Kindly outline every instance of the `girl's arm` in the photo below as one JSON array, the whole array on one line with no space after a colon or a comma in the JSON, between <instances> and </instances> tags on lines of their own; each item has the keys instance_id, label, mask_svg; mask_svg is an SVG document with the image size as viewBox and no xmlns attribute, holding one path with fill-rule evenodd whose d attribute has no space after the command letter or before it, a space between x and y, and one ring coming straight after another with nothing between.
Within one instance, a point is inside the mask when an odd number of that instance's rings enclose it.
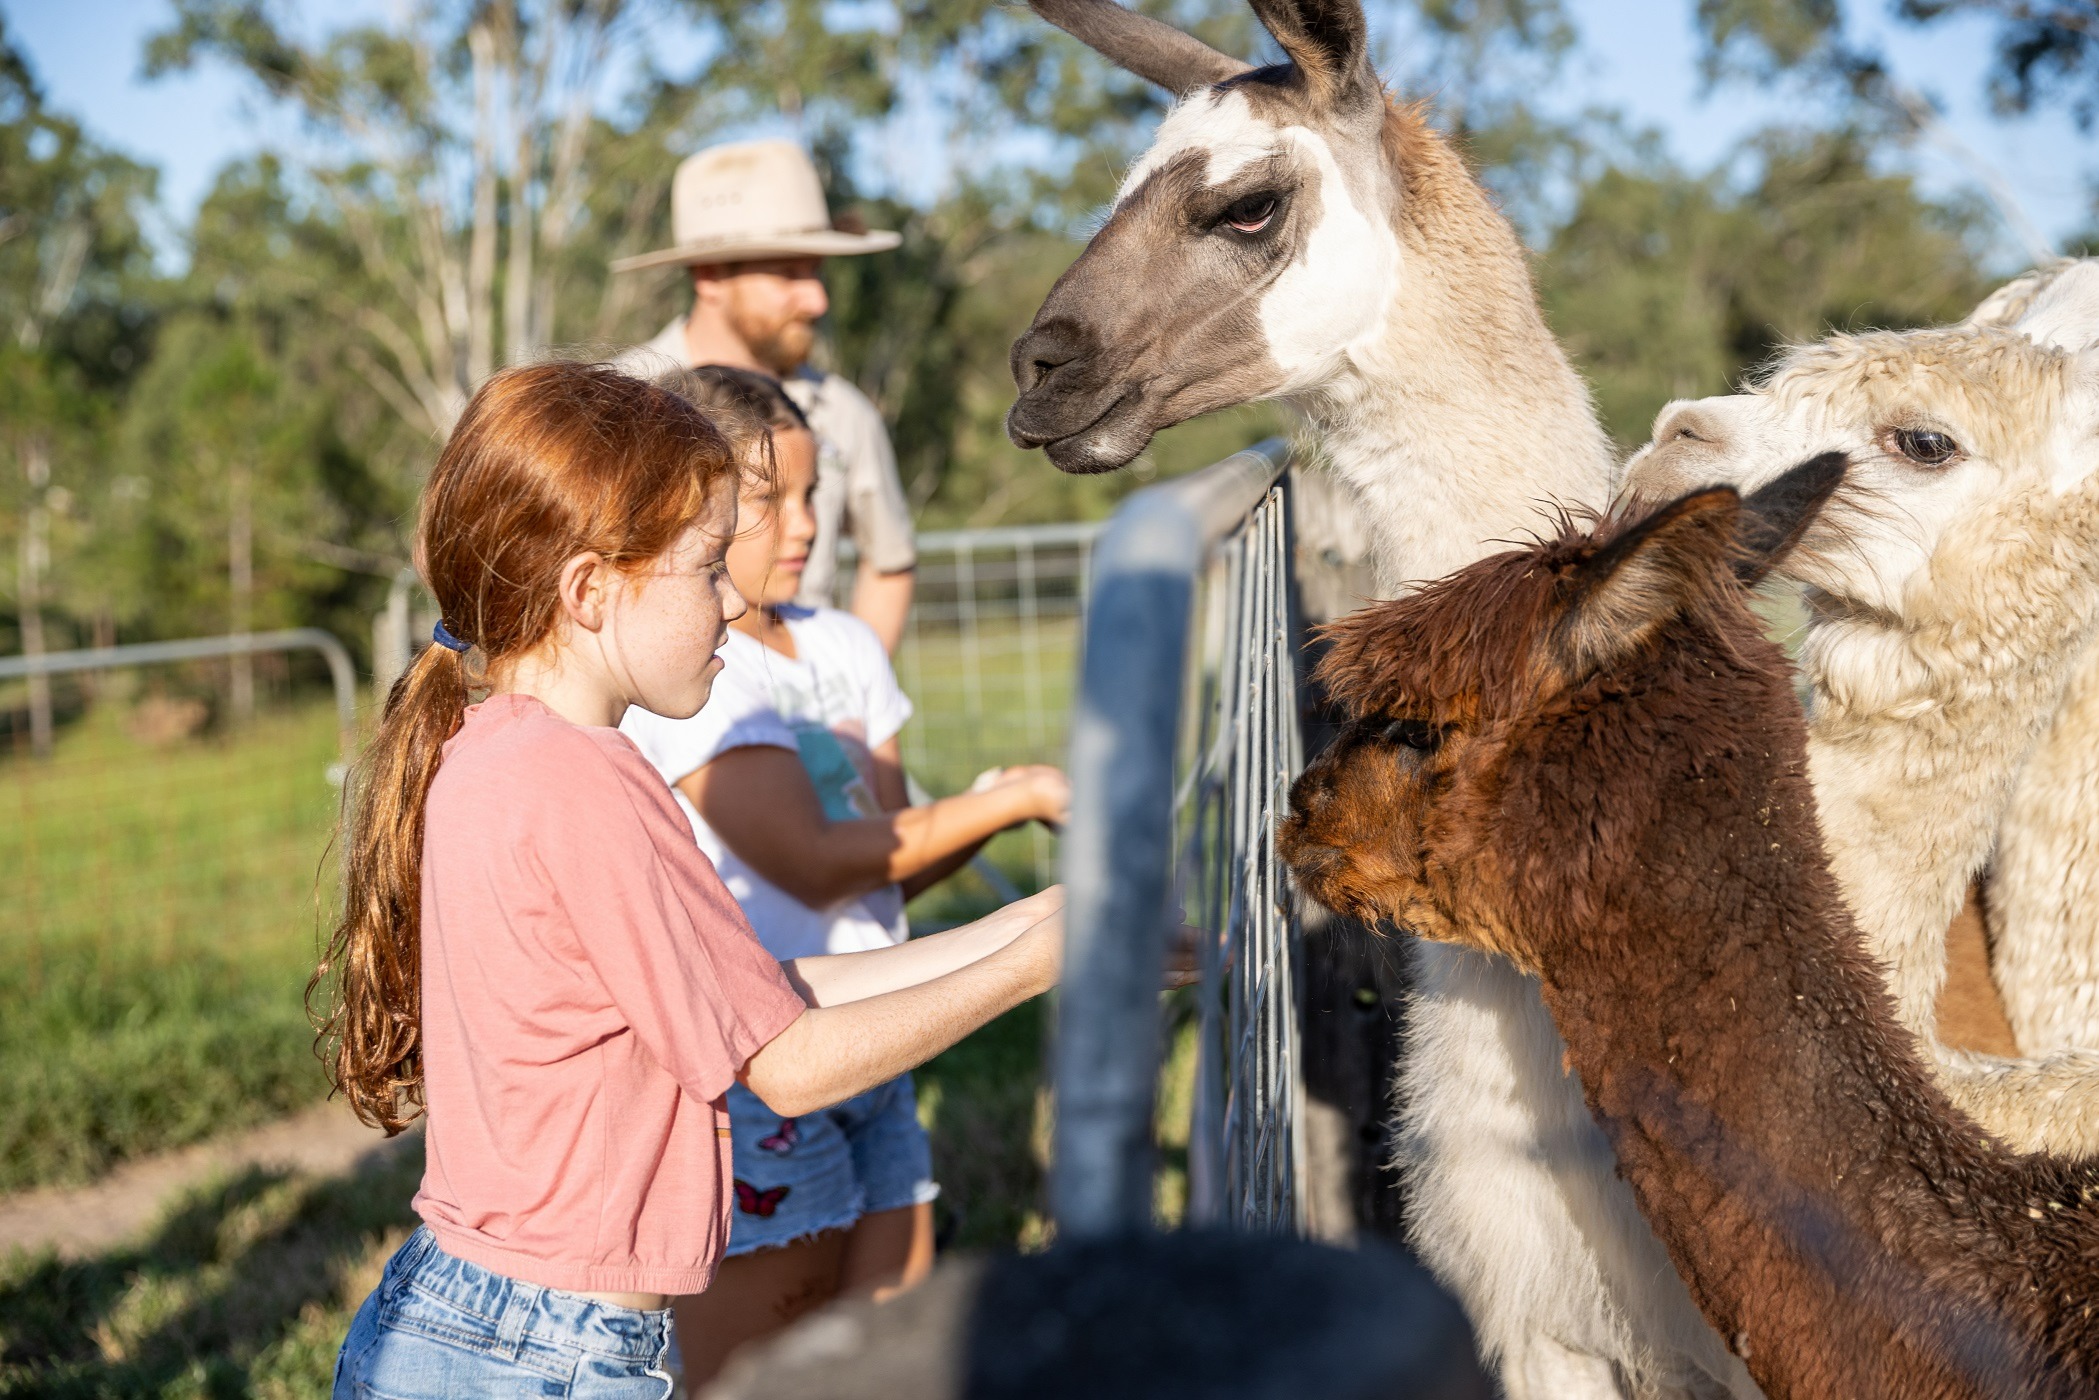
<instances>
[{"instance_id":1,"label":"girl's arm","mask_svg":"<svg viewBox=\"0 0 2099 1400\"><path fill-rule=\"evenodd\" d=\"M750 1058L737 1078L782 1117L797 1117L857 1095L925 1062L997 1016L1055 985L1062 965L1062 910L1037 921L992 953L926 981L842 1004L812 1006ZM885 952L891 956L909 951L909 944Z\"/></svg>"},{"instance_id":2,"label":"girl's arm","mask_svg":"<svg viewBox=\"0 0 2099 1400\"><path fill-rule=\"evenodd\" d=\"M1064 820L1069 789L1055 769L1029 770L1036 777L870 818L840 821L829 820L797 754L781 747L749 746L730 749L679 781L678 787L727 846L759 875L813 909L913 878L959 852L970 851L997 832L1031 819Z\"/></svg>"},{"instance_id":3,"label":"girl's arm","mask_svg":"<svg viewBox=\"0 0 2099 1400\"><path fill-rule=\"evenodd\" d=\"M891 813L912 806L897 739L893 738L873 750L876 797L882 808ZM906 901L937 885L969 863L990 837L986 837L959 849L900 883ZM1068 783L1060 771L1045 765L1030 765L989 771L980 776L969 791L978 792L995 785L1011 782L1045 783L1062 789L1057 806L1068 809ZM1043 820L1061 821L1061 817Z\"/></svg>"},{"instance_id":4,"label":"girl's arm","mask_svg":"<svg viewBox=\"0 0 2099 1400\"><path fill-rule=\"evenodd\" d=\"M812 1007L838 1006L929 982L999 951L1043 920L1061 916L1065 896L1062 886L1055 886L1008 905L982 919L947 932L914 938L896 946L846 954L806 957L781 964L796 992Z\"/></svg>"}]
</instances>

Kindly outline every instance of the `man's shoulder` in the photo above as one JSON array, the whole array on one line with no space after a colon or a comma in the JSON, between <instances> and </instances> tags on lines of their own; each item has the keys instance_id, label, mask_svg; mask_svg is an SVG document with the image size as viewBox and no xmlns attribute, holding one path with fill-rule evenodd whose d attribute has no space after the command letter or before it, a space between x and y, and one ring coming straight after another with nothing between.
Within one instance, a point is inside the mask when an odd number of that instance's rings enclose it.
<instances>
[{"instance_id":1,"label":"man's shoulder","mask_svg":"<svg viewBox=\"0 0 2099 1400\"><path fill-rule=\"evenodd\" d=\"M641 378L651 378L687 367L690 356L684 337L684 317L675 317L665 328L649 341L623 348L609 357L607 363L624 373Z\"/></svg>"},{"instance_id":2,"label":"man's shoulder","mask_svg":"<svg viewBox=\"0 0 2099 1400\"><path fill-rule=\"evenodd\" d=\"M817 370L805 365L788 376L783 382L789 394L812 420L820 418L836 423L849 423L856 427L872 427L878 430L883 426L879 411L868 396L849 380L834 372Z\"/></svg>"}]
</instances>

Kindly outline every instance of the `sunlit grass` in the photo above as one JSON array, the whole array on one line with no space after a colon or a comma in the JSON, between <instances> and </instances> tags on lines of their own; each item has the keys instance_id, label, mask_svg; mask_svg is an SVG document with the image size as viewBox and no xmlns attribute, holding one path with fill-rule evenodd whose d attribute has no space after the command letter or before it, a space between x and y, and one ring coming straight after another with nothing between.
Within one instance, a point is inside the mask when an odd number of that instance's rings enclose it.
<instances>
[{"instance_id":1,"label":"sunlit grass","mask_svg":"<svg viewBox=\"0 0 2099 1400\"><path fill-rule=\"evenodd\" d=\"M333 885L322 864L338 801L326 770L337 754L333 709L323 704L264 715L237 733L156 747L127 733L125 706L102 705L66 730L50 760L13 755L0 765L0 1019L0 1189L87 1179L124 1158L184 1144L279 1115L326 1092L301 998L314 959L319 911Z\"/></svg>"}]
</instances>

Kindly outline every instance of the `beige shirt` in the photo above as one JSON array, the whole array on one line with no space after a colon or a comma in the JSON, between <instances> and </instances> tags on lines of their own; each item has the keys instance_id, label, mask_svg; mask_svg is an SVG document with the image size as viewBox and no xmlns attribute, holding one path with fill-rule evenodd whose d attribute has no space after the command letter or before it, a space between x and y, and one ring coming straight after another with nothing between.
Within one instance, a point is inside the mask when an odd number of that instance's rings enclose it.
<instances>
[{"instance_id":1,"label":"beige shirt","mask_svg":"<svg viewBox=\"0 0 2099 1400\"><path fill-rule=\"evenodd\" d=\"M835 596L839 542L851 537L858 554L878 572L893 574L916 566L913 525L888 434L877 409L859 389L843 377L804 366L785 380L786 390L808 418L820 446L814 507L818 531L797 601L804 606L836 606L846 601ZM614 365L631 373L648 376L671 366L695 368L684 334L685 319L674 318L657 337L614 358Z\"/></svg>"}]
</instances>

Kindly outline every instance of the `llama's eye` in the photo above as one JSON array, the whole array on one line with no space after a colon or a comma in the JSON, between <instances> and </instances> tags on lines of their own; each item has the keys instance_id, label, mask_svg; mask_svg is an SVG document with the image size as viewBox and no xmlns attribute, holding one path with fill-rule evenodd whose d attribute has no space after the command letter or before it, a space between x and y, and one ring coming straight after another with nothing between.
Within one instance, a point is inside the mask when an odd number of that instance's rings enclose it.
<instances>
[{"instance_id":1,"label":"llama's eye","mask_svg":"<svg viewBox=\"0 0 2099 1400\"><path fill-rule=\"evenodd\" d=\"M1898 428L1889 432L1889 440L1900 455L1920 465L1936 467L1943 466L1961 454L1962 449L1959 443L1947 434L1935 430L1918 428Z\"/></svg>"},{"instance_id":2,"label":"llama's eye","mask_svg":"<svg viewBox=\"0 0 2099 1400\"><path fill-rule=\"evenodd\" d=\"M1408 748L1425 753L1432 752L1440 745L1441 733L1426 721L1415 719L1398 719L1387 724L1380 735L1383 741L1391 745Z\"/></svg>"},{"instance_id":3,"label":"llama's eye","mask_svg":"<svg viewBox=\"0 0 2099 1400\"><path fill-rule=\"evenodd\" d=\"M1264 193L1244 197L1226 208L1221 221L1238 232L1249 234L1260 232L1270 223L1279 207L1279 200L1275 195Z\"/></svg>"}]
</instances>

